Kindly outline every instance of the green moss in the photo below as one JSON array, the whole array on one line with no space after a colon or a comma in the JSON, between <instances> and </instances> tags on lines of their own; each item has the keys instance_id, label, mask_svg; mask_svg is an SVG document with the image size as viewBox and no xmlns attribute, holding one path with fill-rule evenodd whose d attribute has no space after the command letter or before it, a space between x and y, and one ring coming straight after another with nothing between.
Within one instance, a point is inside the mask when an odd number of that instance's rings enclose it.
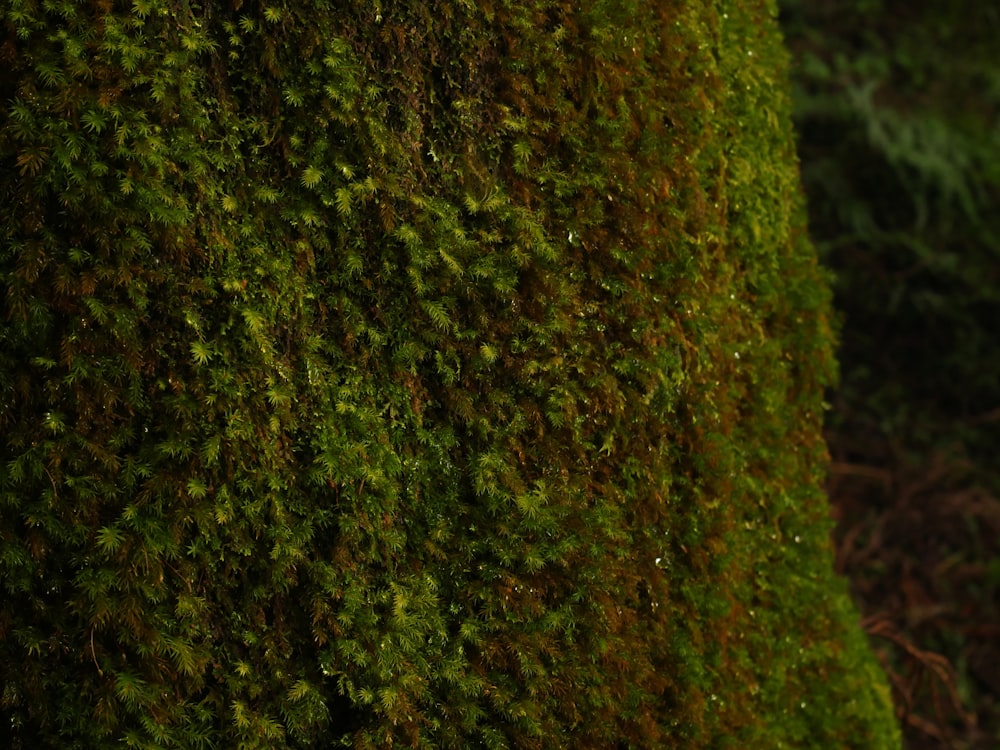
<instances>
[{"instance_id":1,"label":"green moss","mask_svg":"<svg viewBox=\"0 0 1000 750\"><path fill-rule=\"evenodd\" d=\"M11 103L0 133L3 275L8 281L0 377L4 433L0 545L6 603L0 618L6 691L2 703L16 746L352 747L891 747L897 742L884 689L831 567L821 483L825 455L818 431L822 390L832 379L827 286L805 238L785 97L784 58L768 4L697 5L501 3L291 5L200 9L152 0L127 9L8 3Z\"/></svg>"}]
</instances>

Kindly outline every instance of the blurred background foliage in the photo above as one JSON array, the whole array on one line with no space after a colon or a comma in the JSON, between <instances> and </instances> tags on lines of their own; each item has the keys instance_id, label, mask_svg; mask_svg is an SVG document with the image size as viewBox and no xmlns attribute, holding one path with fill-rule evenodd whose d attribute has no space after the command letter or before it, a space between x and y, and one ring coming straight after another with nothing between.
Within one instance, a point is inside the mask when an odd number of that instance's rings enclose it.
<instances>
[{"instance_id":1,"label":"blurred background foliage","mask_svg":"<svg viewBox=\"0 0 1000 750\"><path fill-rule=\"evenodd\" d=\"M841 386L831 397L828 437L833 457L830 488L837 520L838 563L851 584L892 681L908 748L997 748L1000 737L1000 471L995 460L1000 446L1000 100L1000 5L967 0L918 4L896 0L782 0L781 19L794 59L795 106L803 177L809 200L812 235L827 267L834 272L837 304L841 313Z\"/></svg>"}]
</instances>

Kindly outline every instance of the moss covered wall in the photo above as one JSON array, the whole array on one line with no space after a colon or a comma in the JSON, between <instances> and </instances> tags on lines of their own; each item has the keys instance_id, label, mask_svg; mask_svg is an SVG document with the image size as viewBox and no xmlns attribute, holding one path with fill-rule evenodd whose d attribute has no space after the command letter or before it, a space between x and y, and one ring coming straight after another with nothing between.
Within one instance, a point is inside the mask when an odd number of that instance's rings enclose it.
<instances>
[{"instance_id":1,"label":"moss covered wall","mask_svg":"<svg viewBox=\"0 0 1000 750\"><path fill-rule=\"evenodd\" d=\"M830 562L819 429L822 389L832 380L827 286L805 237L785 98L784 57L768 3L352 2L337 3L13 2L3 3L0 268L7 285L0 336L0 560L5 600L0 614L1 726L13 747L394 747L895 747L888 697Z\"/></svg>"}]
</instances>

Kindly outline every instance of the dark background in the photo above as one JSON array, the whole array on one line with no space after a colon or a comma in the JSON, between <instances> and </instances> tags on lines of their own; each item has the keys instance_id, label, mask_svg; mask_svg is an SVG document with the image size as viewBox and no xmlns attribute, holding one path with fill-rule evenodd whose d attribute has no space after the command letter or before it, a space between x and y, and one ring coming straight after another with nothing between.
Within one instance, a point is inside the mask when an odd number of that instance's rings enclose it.
<instances>
[{"instance_id":1,"label":"dark background","mask_svg":"<svg viewBox=\"0 0 1000 750\"><path fill-rule=\"evenodd\" d=\"M1000 60L1000 5L971 1L918 3L871 0L783 0L781 18L793 58L794 98L802 171L810 206L811 231L826 266L832 271L841 319L841 386L829 398L828 438L833 459L830 488L837 523L837 565L850 579L867 630L890 676L908 750L938 748L985 749L1000 747L1000 462Z\"/></svg>"}]
</instances>

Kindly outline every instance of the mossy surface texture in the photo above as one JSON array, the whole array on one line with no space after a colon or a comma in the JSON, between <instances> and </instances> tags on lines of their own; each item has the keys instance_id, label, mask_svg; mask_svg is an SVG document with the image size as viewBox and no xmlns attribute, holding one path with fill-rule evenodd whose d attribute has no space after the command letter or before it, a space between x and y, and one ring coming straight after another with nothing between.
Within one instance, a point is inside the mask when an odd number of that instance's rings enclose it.
<instances>
[{"instance_id":1,"label":"mossy surface texture","mask_svg":"<svg viewBox=\"0 0 1000 750\"><path fill-rule=\"evenodd\" d=\"M888 695L830 561L820 428L822 390L833 378L827 287L804 232L785 90L785 59L769 2L500 2L75 2L6 0L1 6L0 263L5 289L0 327L0 736L12 748L787 748L895 748Z\"/></svg>"}]
</instances>

